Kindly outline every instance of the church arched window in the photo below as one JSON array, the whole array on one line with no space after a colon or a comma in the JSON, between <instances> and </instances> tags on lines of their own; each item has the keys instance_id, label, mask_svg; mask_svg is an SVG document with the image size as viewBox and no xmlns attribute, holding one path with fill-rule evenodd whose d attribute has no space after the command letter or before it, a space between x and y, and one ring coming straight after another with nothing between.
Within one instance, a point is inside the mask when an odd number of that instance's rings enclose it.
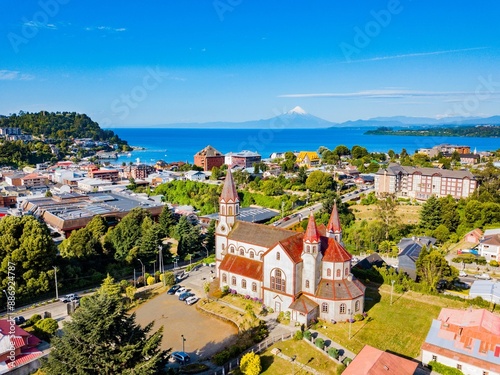
<instances>
[{"instance_id":1,"label":"church arched window","mask_svg":"<svg viewBox=\"0 0 500 375\"><path fill-rule=\"evenodd\" d=\"M341 304L340 305L340 314L345 314L346 312L346 305L347 304L343 303Z\"/></svg>"},{"instance_id":2,"label":"church arched window","mask_svg":"<svg viewBox=\"0 0 500 375\"><path fill-rule=\"evenodd\" d=\"M277 252L276 255L276 260L280 260L280 252Z\"/></svg>"},{"instance_id":3,"label":"church arched window","mask_svg":"<svg viewBox=\"0 0 500 375\"><path fill-rule=\"evenodd\" d=\"M346 278L349 272L347 267L345 269L345 273L344 275Z\"/></svg>"},{"instance_id":4,"label":"church arched window","mask_svg":"<svg viewBox=\"0 0 500 375\"><path fill-rule=\"evenodd\" d=\"M223 283L227 283L227 275L226 274L222 274L222 281Z\"/></svg>"},{"instance_id":5,"label":"church arched window","mask_svg":"<svg viewBox=\"0 0 500 375\"><path fill-rule=\"evenodd\" d=\"M310 284L309 280L306 280L305 285L306 288L310 288Z\"/></svg>"},{"instance_id":6,"label":"church arched window","mask_svg":"<svg viewBox=\"0 0 500 375\"><path fill-rule=\"evenodd\" d=\"M254 259L254 252L252 251L250 251L249 255L250 259Z\"/></svg>"},{"instance_id":7,"label":"church arched window","mask_svg":"<svg viewBox=\"0 0 500 375\"><path fill-rule=\"evenodd\" d=\"M229 216L233 215L233 208L234 207L230 206L228 208L228 214Z\"/></svg>"},{"instance_id":8,"label":"church arched window","mask_svg":"<svg viewBox=\"0 0 500 375\"><path fill-rule=\"evenodd\" d=\"M322 312L324 313L328 313L328 304L326 303L322 303Z\"/></svg>"},{"instance_id":9,"label":"church arched window","mask_svg":"<svg viewBox=\"0 0 500 375\"><path fill-rule=\"evenodd\" d=\"M225 205L221 205L221 215L223 215L224 217L225 213Z\"/></svg>"},{"instance_id":10,"label":"church arched window","mask_svg":"<svg viewBox=\"0 0 500 375\"><path fill-rule=\"evenodd\" d=\"M339 277L341 277L341 270L339 269L337 269L336 274L337 279Z\"/></svg>"},{"instance_id":11,"label":"church arched window","mask_svg":"<svg viewBox=\"0 0 500 375\"><path fill-rule=\"evenodd\" d=\"M285 292L286 290L286 280L282 271L278 269L275 269L275 270L271 272L271 289L273 289L278 291Z\"/></svg>"},{"instance_id":12,"label":"church arched window","mask_svg":"<svg viewBox=\"0 0 500 375\"><path fill-rule=\"evenodd\" d=\"M242 279L241 283L241 287L244 289L246 289L247 285L247 283L245 279Z\"/></svg>"},{"instance_id":13,"label":"church arched window","mask_svg":"<svg viewBox=\"0 0 500 375\"><path fill-rule=\"evenodd\" d=\"M306 247L306 253L310 253L310 247L308 244Z\"/></svg>"},{"instance_id":14,"label":"church arched window","mask_svg":"<svg viewBox=\"0 0 500 375\"><path fill-rule=\"evenodd\" d=\"M257 292L257 283L253 282L252 285L252 292Z\"/></svg>"},{"instance_id":15,"label":"church arched window","mask_svg":"<svg viewBox=\"0 0 500 375\"><path fill-rule=\"evenodd\" d=\"M244 256L244 250L242 247L240 250L240 256Z\"/></svg>"},{"instance_id":16,"label":"church arched window","mask_svg":"<svg viewBox=\"0 0 500 375\"><path fill-rule=\"evenodd\" d=\"M234 246L230 246L230 252L234 254L235 250Z\"/></svg>"},{"instance_id":17,"label":"church arched window","mask_svg":"<svg viewBox=\"0 0 500 375\"><path fill-rule=\"evenodd\" d=\"M360 310L360 302L358 299L355 303L355 310L356 312Z\"/></svg>"},{"instance_id":18,"label":"church arched window","mask_svg":"<svg viewBox=\"0 0 500 375\"><path fill-rule=\"evenodd\" d=\"M236 286L236 277L233 276L231 279L231 284L234 286Z\"/></svg>"},{"instance_id":19,"label":"church arched window","mask_svg":"<svg viewBox=\"0 0 500 375\"><path fill-rule=\"evenodd\" d=\"M327 270L327 277L331 277L331 270L329 267Z\"/></svg>"}]
</instances>

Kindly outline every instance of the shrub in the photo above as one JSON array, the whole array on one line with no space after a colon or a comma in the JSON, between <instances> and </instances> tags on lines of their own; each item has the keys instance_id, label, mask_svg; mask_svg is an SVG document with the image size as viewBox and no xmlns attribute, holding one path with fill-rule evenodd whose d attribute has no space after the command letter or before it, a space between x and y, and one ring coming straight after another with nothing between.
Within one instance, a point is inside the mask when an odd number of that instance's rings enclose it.
<instances>
[{"instance_id":1,"label":"shrub","mask_svg":"<svg viewBox=\"0 0 500 375\"><path fill-rule=\"evenodd\" d=\"M338 375L340 375L345 371L346 367L344 364L341 364L337 366L336 373Z\"/></svg>"},{"instance_id":2,"label":"shrub","mask_svg":"<svg viewBox=\"0 0 500 375\"><path fill-rule=\"evenodd\" d=\"M345 357L343 361L342 361L345 366L348 366L352 361L352 359L348 357L346 357L346 359Z\"/></svg>"},{"instance_id":3,"label":"shrub","mask_svg":"<svg viewBox=\"0 0 500 375\"><path fill-rule=\"evenodd\" d=\"M246 375L259 375L262 369L260 356L253 352L251 352L246 354L241 358L240 367L241 372Z\"/></svg>"},{"instance_id":4,"label":"shrub","mask_svg":"<svg viewBox=\"0 0 500 375\"><path fill-rule=\"evenodd\" d=\"M489 302L478 296L468 301L473 305L482 308L488 308L490 304Z\"/></svg>"},{"instance_id":5,"label":"shrub","mask_svg":"<svg viewBox=\"0 0 500 375\"><path fill-rule=\"evenodd\" d=\"M321 338L317 338L315 341L315 345L319 348L323 350L325 346L325 344L324 339Z\"/></svg>"},{"instance_id":6,"label":"shrub","mask_svg":"<svg viewBox=\"0 0 500 375\"><path fill-rule=\"evenodd\" d=\"M490 260L489 265L492 267L498 267L499 265L498 261L494 260Z\"/></svg>"},{"instance_id":7,"label":"shrub","mask_svg":"<svg viewBox=\"0 0 500 375\"><path fill-rule=\"evenodd\" d=\"M294 340L302 340L304 336L303 332L300 330L298 330L294 335Z\"/></svg>"},{"instance_id":8,"label":"shrub","mask_svg":"<svg viewBox=\"0 0 500 375\"><path fill-rule=\"evenodd\" d=\"M41 315L37 314L34 314L25 322L24 327L28 327L32 326L42 319Z\"/></svg>"},{"instance_id":9,"label":"shrub","mask_svg":"<svg viewBox=\"0 0 500 375\"><path fill-rule=\"evenodd\" d=\"M463 372L455 368L447 366L438 362L434 361L429 361L428 366L432 369L433 373L434 371L440 374L445 375L463 375Z\"/></svg>"},{"instance_id":10,"label":"shrub","mask_svg":"<svg viewBox=\"0 0 500 375\"><path fill-rule=\"evenodd\" d=\"M303 332L303 336L305 339L310 341L312 337L312 333L308 330L307 330Z\"/></svg>"},{"instance_id":11,"label":"shrub","mask_svg":"<svg viewBox=\"0 0 500 375\"><path fill-rule=\"evenodd\" d=\"M165 272L164 274L160 274L160 280L162 283L164 278L165 280L165 284L170 287L171 286L175 284L175 276L173 272Z\"/></svg>"},{"instance_id":12,"label":"shrub","mask_svg":"<svg viewBox=\"0 0 500 375\"><path fill-rule=\"evenodd\" d=\"M364 316L361 314L355 314L354 316L354 320L356 321L360 321L364 320Z\"/></svg>"},{"instance_id":13,"label":"shrub","mask_svg":"<svg viewBox=\"0 0 500 375\"><path fill-rule=\"evenodd\" d=\"M45 318L47 319L38 320L34 326L34 334L39 338L46 341L50 341L50 339L56 332L58 328L58 324L56 320L51 318Z\"/></svg>"},{"instance_id":14,"label":"shrub","mask_svg":"<svg viewBox=\"0 0 500 375\"><path fill-rule=\"evenodd\" d=\"M328 351L328 355L333 358L336 359L338 359L340 355L339 350L335 348L330 348Z\"/></svg>"},{"instance_id":15,"label":"shrub","mask_svg":"<svg viewBox=\"0 0 500 375\"><path fill-rule=\"evenodd\" d=\"M230 290L229 286L227 285L225 285L222 289L222 296L224 296L228 294L229 294Z\"/></svg>"},{"instance_id":16,"label":"shrub","mask_svg":"<svg viewBox=\"0 0 500 375\"><path fill-rule=\"evenodd\" d=\"M150 275L147 279L147 285L151 285L155 284L155 277L151 276Z\"/></svg>"}]
</instances>

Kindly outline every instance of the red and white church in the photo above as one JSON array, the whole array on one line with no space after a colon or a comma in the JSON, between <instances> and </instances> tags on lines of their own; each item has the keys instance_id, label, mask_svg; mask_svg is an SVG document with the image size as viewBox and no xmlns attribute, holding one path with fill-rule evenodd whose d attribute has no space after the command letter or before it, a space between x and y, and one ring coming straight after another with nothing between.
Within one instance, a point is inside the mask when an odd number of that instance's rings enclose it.
<instances>
[{"instance_id":1,"label":"red and white church","mask_svg":"<svg viewBox=\"0 0 500 375\"><path fill-rule=\"evenodd\" d=\"M301 233L265 225L239 221L239 199L231 173L229 170L219 201L219 220L216 230L216 268L221 288L227 286L240 294L261 299L266 306L273 308L277 312L290 311L292 321L308 325L310 321L317 318L329 321L342 321L364 312L364 302L365 286L351 275L351 256L344 247L342 241L342 231L336 205L334 207L327 227L317 225L311 213L306 231Z\"/></svg>"}]
</instances>

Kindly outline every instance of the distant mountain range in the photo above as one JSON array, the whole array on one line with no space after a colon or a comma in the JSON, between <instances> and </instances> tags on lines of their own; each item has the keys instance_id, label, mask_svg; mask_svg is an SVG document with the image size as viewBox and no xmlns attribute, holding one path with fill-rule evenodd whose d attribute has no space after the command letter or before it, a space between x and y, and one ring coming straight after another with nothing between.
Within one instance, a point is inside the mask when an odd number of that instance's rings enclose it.
<instances>
[{"instance_id":1,"label":"distant mountain range","mask_svg":"<svg viewBox=\"0 0 500 375\"><path fill-rule=\"evenodd\" d=\"M160 125L154 127L186 128L253 129L268 128L273 127L281 129L321 128L340 127L401 127L405 128L412 127L445 126L498 125L500 125L500 116L494 116L485 118L477 117L451 117L439 119L423 117L394 116L390 117L377 117L365 120L352 120L340 123L331 122L308 113L298 106L283 114L267 119L256 120L241 122L217 122L195 123L184 123Z\"/></svg>"}]
</instances>

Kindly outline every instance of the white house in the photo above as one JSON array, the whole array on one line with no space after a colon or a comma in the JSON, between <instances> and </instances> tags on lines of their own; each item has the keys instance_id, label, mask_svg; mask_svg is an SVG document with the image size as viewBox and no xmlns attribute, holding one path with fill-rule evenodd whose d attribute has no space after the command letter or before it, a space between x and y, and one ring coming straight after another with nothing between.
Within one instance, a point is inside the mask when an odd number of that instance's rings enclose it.
<instances>
[{"instance_id":1,"label":"white house","mask_svg":"<svg viewBox=\"0 0 500 375\"><path fill-rule=\"evenodd\" d=\"M306 232L300 233L275 227L247 222L237 220L240 211L238 195L229 169L220 198L219 220L216 230L216 269L221 288L228 287L240 294L261 300L265 305L277 311L290 312L291 320L308 325L315 318L338 321L350 319L354 315L364 313L364 285L354 278L350 272L352 256L346 251L342 243L342 231L336 205L334 206L328 226L319 228L311 214Z\"/></svg>"},{"instance_id":2,"label":"white house","mask_svg":"<svg viewBox=\"0 0 500 375\"><path fill-rule=\"evenodd\" d=\"M477 309L459 310L443 308L437 319L433 320L431 327L422 348L422 363L426 365L433 360L461 371L465 374L474 375L500 375L500 317L484 309Z\"/></svg>"},{"instance_id":3,"label":"white house","mask_svg":"<svg viewBox=\"0 0 500 375\"><path fill-rule=\"evenodd\" d=\"M204 181L206 180L206 176L203 172L199 171L189 171L185 173L186 180L187 179L193 181Z\"/></svg>"},{"instance_id":4,"label":"white house","mask_svg":"<svg viewBox=\"0 0 500 375\"><path fill-rule=\"evenodd\" d=\"M485 257L487 261L494 260L500 261L500 228L485 230L483 237L480 241L478 247L479 255Z\"/></svg>"}]
</instances>

